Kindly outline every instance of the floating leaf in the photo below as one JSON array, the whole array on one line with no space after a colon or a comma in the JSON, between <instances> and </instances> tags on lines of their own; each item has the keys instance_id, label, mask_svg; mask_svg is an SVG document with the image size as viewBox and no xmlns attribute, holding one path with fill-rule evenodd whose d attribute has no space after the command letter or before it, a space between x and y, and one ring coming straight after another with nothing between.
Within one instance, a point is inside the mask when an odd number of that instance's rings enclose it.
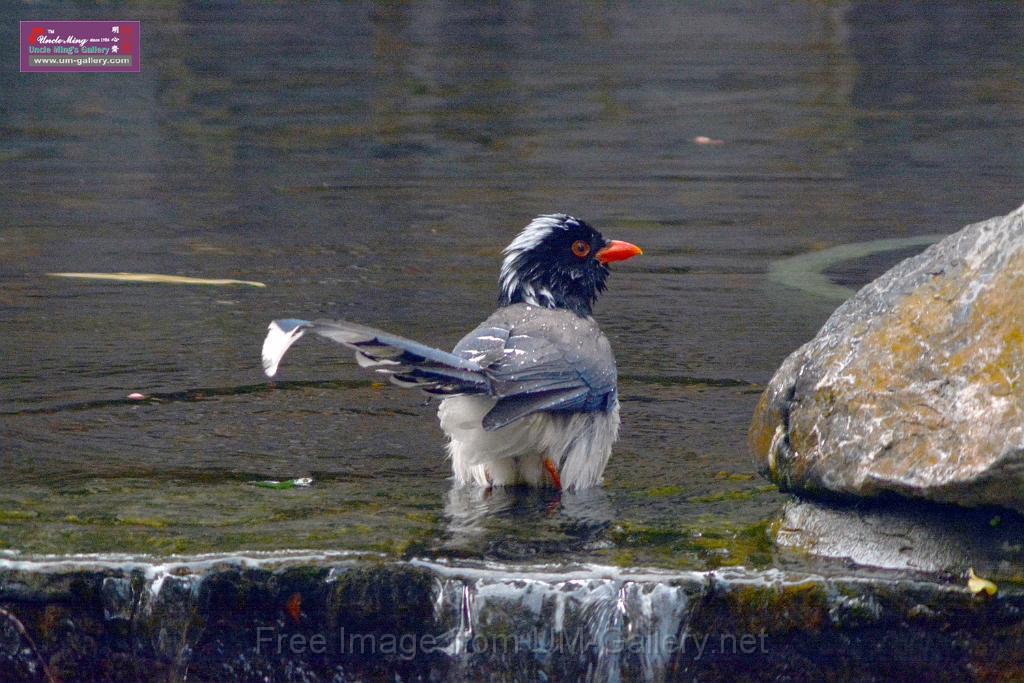
<instances>
[{"instance_id":1,"label":"floating leaf","mask_svg":"<svg viewBox=\"0 0 1024 683\"><path fill-rule=\"evenodd\" d=\"M973 568L969 568L967 585L968 589L971 593L976 595L984 591L987 595L992 596L996 594L998 589L997 585L993 582L987 579L982 578L976 575Z\"/></svg>"},{"instance_id":2,"label":"floating leaf","mask_svg":"<svg viewBox=\"0 0 1024 683\"><path fill-rule=\"evenodd\" d=\"M265 480L261 481L249 482L254 486L261 488L282 490L294 488L294 484L290 481Z\"/></svg>"},{"instance_id":3,"label":"floating leaf","mask_svg":"<svg viewBox=\"0 0 1024 683\"><path fill-rule=\"evenodd\" d=\"M291 480L282 481L268 480L251 482L251 484L257 487L278 490L286 490L296 488L302 488L311 486L314 480L309 477L304 477Z\"/></svg>"},{"instance_id":4,"label":"floating leaf","mask_svg":"<svg viewBox=\"0 0 1024 683\"><path fill-rule=\"evenodd\" d=\"M222 286L231 285L242 285L263 288L267 286L262 282L227 279L211 279L147 273L129 273L125 272L111 273L64 272L60 273L46 273L52 277L88 279L127 282L202 285Z\"/></svg>"}]
</instances>

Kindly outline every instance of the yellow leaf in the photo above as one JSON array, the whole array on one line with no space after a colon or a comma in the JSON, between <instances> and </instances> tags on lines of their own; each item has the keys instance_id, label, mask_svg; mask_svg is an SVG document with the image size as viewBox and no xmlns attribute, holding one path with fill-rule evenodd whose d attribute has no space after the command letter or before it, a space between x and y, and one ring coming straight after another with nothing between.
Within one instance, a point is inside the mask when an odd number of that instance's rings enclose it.
<instances>
[{"instance_id":1,"label":"yellow leaf","mask_svg":"<svg viewBox=\"0 0 1024 683\"><path fill-rule=\"evenodd\" d=\"M976 575L973 568L969 568L967 585L968 589L971 593L976 595L984 591L987 595L992 596L996 594L998 589L997 585L993 582L987 579L982 578Z\"/></svg>"},{"instance_id":2,"label":"yellow leaf","mask_svg":"<svg viewBox=\"0 0 1024 683\"><path fill-rule=\"evenodd\" d=\"M228 279L213 279L146 273L128 273L124 272L114 273L63 272L65 273L47 273L48 276L55 277L132 282L175 284L204 285L222 286L227 285L243 285L262 288L267 286L262 282Z\"/></svg>"}]
</instances>

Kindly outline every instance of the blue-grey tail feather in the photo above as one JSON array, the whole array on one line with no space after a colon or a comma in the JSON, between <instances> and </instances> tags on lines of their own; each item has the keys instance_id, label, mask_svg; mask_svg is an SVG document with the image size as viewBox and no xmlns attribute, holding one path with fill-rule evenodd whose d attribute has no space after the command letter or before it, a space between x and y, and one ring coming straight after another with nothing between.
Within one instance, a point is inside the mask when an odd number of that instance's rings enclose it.
<instances>
[{"instance_id":1,"label":"blue-grey tail feather","mask_svg":"<svg viewBox=\"0 0 1024 683\"><path fill-rule=\"evenodd\" d=\"M465 393L488 393L489 383L478 363L427 345L377 329L342 320L317 320L283 319L272 322L269 337L273 335L289 335L294 331L311 332L342 345L355 352L359 364L387 375L398 385L419 388L432 395L444 396ZM266 357L263 365L267 367ZM275 324L279 331L274 331Z\"/></svg>"},{"instance_id":2,"label":"blue-grey tail feather","mask_svg":"<svg viewBox=\"0 0 1024 683\"><path fill-rule=\"evenodd\" d=\"M273 321L285 333L291 333L295 328L302 327L307 327L311 325L309 321L298 319L281 319Z\"/></svg>"}]
</instances>

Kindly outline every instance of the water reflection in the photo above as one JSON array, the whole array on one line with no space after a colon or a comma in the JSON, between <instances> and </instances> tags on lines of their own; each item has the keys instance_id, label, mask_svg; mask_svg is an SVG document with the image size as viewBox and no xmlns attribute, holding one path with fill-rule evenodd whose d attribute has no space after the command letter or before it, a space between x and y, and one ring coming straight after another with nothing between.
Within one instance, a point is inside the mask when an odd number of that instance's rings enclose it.
<instances>
[{"instance_id":1,"label":"water reflection","mask_svg":"<svg viewBox=\"0 0 1024 683\"><path fill-rule=\"evenodd\" d=\"M570 492L524 487L496 487L487 489L475 486L455 486L447 494L444 508L446 524L443 548L449 552L476 555L497 559L521 559L539 552L546 545L545 551L566 558L571 554L597 549L610 524L617 516L607 492L603 488Z\"/></svg>"}]
</instances>

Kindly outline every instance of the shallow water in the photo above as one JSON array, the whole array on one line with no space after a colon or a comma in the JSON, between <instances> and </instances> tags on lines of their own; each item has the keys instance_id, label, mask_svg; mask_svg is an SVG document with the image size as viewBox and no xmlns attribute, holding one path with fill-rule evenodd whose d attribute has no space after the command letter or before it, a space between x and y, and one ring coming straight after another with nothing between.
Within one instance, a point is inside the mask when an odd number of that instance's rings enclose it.
<instances>
[{"instance_id":1,"label":"shallow water","mask_svg":"<svg viewBox=\"0 0 1024 683\"><path fill-rule=\"evenodd\" d=\"M513 559L573 558L691 568L780 562L765 533L787 499L755 474L745 443L747 423L761 389L783 357L812 336L836 303L773 283L765 277L771 260L849 242L944 233L1017 207L1024 187L1024 7L1008 4L891 7L888 3L824 3L609 6L578 4L327 4L298 10L258 3L239 8L169 2L130 11L143 22L143 72L114 75L0 73L0 478L0 546L31 554L93 552L174 553L318 547ZM493 309L500 250L534 214L556 210L578 214L610 236L643 245L645 256L617 267L596 314L618 353L623 428L602 489L581 494L452 491L433 408L416 395L383 385L326 344L303 340L270 384L259 371L259 346L271 317L343 316L447 348ZM267 288L137 284L49 278L57 271L128 271L261 281ZM0 9L0 38L12 44L18 18L109 18L107 9L46 2ZM858 285L887 265L879 258L832 272L843 285ZM314 486L287 490L258 488L251 482L310 476ZM721 145L695 145L696 135L722 140Z\"/></svg>"}]
</instances>

